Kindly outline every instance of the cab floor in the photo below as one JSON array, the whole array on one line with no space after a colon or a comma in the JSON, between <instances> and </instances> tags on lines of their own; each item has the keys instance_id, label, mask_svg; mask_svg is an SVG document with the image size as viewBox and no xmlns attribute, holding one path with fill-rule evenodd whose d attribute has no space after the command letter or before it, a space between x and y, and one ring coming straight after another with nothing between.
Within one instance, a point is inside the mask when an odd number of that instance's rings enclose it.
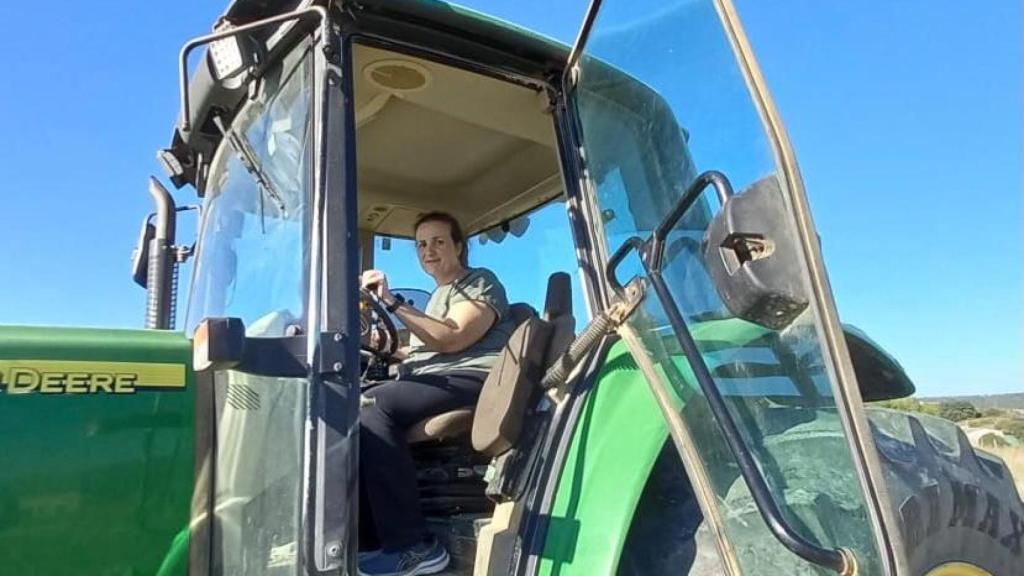
<instances>
[{"instance_id":1,"label":"cab floor","mask_svg":"<svg viewBox=\"0 0 1024 576\"><path fill-rule=\"evenodd\" d=\"M449 566L440 574L444 576L472 576L476 550L476 542L480 529L489 522L490 514L461 514L445 517L427 517L427 525L429 530L440 539L448 551L451 559Z\"/></svg>"}]
</instances>

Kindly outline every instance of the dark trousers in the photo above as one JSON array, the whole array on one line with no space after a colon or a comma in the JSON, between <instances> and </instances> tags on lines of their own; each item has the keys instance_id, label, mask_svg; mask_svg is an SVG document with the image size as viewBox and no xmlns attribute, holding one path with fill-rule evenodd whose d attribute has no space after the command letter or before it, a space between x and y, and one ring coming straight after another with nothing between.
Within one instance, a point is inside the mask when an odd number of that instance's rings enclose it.
<instances>
[{"instance_id":1,"label":"dark trousers","mask_svg":"<svg viewBox=\"0 0 1024 576\"><path fill-rule=\"evenodd\" d=\"M475 370L464 370L405 377L401 380L389 381L364 389L363 396L374 400L373 404L364 406L360 411L360 549L367 550L381 548L387 551L396 551L421 542L426 535L425 522L419 505L415 466L405 438L406 432L413 424L431 416L475 404L487 372Z\"/></svg>"}]
</instances>

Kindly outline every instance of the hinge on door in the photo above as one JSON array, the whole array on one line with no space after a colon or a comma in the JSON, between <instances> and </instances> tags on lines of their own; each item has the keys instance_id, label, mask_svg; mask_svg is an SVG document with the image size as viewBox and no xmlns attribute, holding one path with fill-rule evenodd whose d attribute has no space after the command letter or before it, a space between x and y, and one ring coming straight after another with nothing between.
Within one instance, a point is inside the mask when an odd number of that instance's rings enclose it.
<instances>
[{"instance_id":1,"label":"hinge on door","mask_svg":"<svg viewBox=\"0 0 1024 576\"><path fill-rule=\"evenodd\" d=\"M567 351L560 356L547 370L540 384L543 390L556 389L555 396L560 396L566 392L560 388L568 381L572 371L593 349L606 336L616 331L634 312L644 297L646 288L645 279L641 277L635 277L613 296L611 304L592 319L580 334L570 345Z\"/></svg>"}]
</instances>

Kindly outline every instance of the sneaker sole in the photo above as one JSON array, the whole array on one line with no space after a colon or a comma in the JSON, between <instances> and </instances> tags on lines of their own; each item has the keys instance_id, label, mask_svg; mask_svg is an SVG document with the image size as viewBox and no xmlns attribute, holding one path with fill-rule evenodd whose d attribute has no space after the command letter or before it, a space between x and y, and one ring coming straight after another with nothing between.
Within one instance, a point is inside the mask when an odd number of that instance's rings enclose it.
<instances>
[{"instance_id":1,"label":"sneaker sole","mask_svg":"<svg viewBox=\"0 0 1024 576\"><path fill-rule=\"evenodd\" d=\"M424 576L438 573L444 570L450 562L450 557L446 549L444 552L443 556L433 561L421 563L420 565L416 566L412 572L407 573L407 576Z\"/></svg>"}]
</instances>

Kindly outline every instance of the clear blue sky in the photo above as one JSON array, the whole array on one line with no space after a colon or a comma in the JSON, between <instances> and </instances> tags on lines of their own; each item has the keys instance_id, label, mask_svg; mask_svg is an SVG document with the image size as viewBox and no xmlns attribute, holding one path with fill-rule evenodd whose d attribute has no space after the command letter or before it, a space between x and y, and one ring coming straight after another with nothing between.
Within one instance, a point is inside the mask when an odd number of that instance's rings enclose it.
<instances>
[{"instance_id":1,"label":"clear blue sky","mask_svg":"<svg viewBox=\"0 0 1024 576\"><path fill-rule=\"evenodd\" d=\"M898 356L924 395L1024 391L1024 284L1022 280L1022 79L1020 2L840 2L736 0L738 8L796 149L843 321L858 325ZM217 2L9 2L0 11L8 25L0 41L6 59L0 101L0 197L3 201L4 242L0 257L0 323L140 326L145 294L129 280L128 259L141 216L151 209L145 186L148 173L161 174L153 153L167 143L177 110L176 57L183 41L206 31L225 6ZM479 1L468 4L570 43L587 2ZM186 193L177 193L179 204L192 200Z\"/></svg>"}]
</instances>

